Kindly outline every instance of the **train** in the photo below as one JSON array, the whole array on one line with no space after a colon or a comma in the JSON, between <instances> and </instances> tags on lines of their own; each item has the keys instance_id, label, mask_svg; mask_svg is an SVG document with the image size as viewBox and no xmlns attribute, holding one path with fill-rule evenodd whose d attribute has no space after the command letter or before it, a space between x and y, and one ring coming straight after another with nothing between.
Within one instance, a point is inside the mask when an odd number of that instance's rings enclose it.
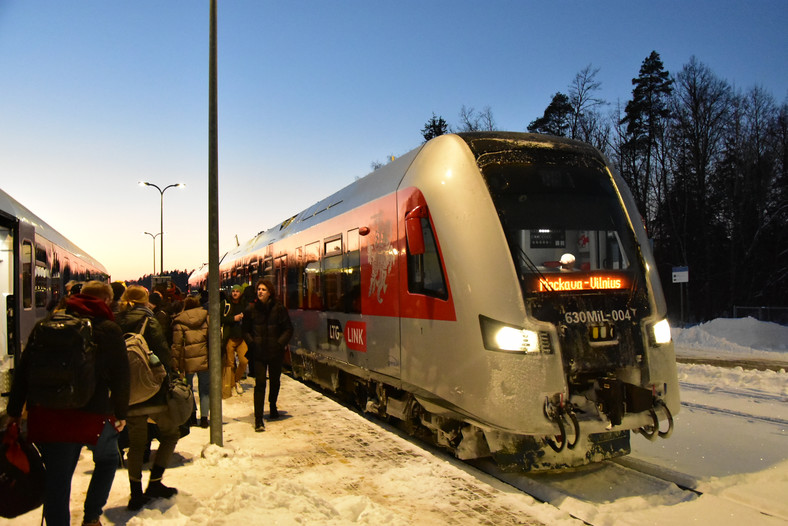
<instances>
[{"instance_id":1,"label":"train","mask_svg":"<svg viewBox=\"0 0 788 526\"><path fill-rule=\"evenodd\" d=\"M633 432L652 440L669 437L680 405L675 355L665 301L650 244L629 188L598 150L582 142L544 135L510 132L442 134L242 244L223 256L219 268L221 288L271 278L296 328L289 347L292 372L298 378L355 402L362 410L394 422L412 434L429 439L464 460L491 458L503 469L541 471L569 469L630 453ZM204 287L209 269L202 268L190 275L190 288Z\"/></svg>"},{"instance_id":2,"label":"train","mask_svg":"<svg viewBox=\"0 0 788 526\"><path fill-rule=\"evenodd\" d=\"M65 293L65 286L69 281L108 280L109 274L104 266L0 188L0 311L5 313L0 319L0 415L4 415L11 384L14 366L35 323L46 315Z\"/></svg>"}]
</instances>

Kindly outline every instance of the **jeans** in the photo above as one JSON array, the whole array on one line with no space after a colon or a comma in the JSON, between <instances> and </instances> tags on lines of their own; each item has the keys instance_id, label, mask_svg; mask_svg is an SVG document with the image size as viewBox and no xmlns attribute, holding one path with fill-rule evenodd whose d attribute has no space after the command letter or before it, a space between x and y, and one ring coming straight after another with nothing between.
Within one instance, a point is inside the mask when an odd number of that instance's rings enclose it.
<instances>
[{"instance_id":1,"label":"jeans","mask_svg":"<svg viewBox=\"0 0 788 526\"><path fill-rule=\"evenodd\" d=\"M67 526L71 524L70 509L71 482L82 448L86 444L65 442L37 443L46 468L46 483L44 505L44 516L48 526ZM84 521L95 521L101 516L103 508L107 501L119 462L118 445L118 433L112 424L107 420L95 446L86 446L92 450L94 467L84 503Z\"/></svg>"},{"instance_id":2,"label":"jeans","mask_svg":"<svg viewBox=\"0 0 788 526\"><path fill-rule=\"evenodd\" d=\"M148 425L147 421L149 417L157 424L159 431L159 446L155 454L154 466L159 466L166 469L180 437L179 427L171 420L168 410L164 409L157 412L127 417L127 424L129 440L129 448L127 456L127 468L129 479L133 481L141 481L142 476L143 456L149 442L148 437Z\"/></svg>"},{"instance_id":3,"label":"jeans","mask_svg":"<svg viewBox=\"0 0 788 526\"><path fill-rule=\"evenodd\" d=\"M198 381L198 390L200 410L200 417L209 417L210 401L210 370L205 371L200 371L196 373L190 373L186 375L187 381L192 389L193 391L193 379L196 374Z\"/></svg>"}]
</instances>

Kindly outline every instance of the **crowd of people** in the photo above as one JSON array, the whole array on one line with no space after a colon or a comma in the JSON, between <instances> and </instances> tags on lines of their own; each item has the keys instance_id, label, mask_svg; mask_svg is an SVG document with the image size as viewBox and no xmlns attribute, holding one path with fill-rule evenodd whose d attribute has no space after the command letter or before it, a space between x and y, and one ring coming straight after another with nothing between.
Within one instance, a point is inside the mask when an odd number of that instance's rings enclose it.
<instances>
[{"instance_id":1,"label":"crowd of people","mask_svg":"<svg viewBox=\"0 0 788 526\"><path fill-rule=\"evenodd\" d=\"M207 293L203 291L184 296L173 284L156 286L152 292L141 286L93 281L67 284L65 296L53 310L91 319L96 347L96 388L88 404L78 409L52 409L28 404L30 364L24 351L16 369L7 409L9 421L20 424L26 408L28 438L39 447L47 472L44 499L43 518L49 526L70 524L70 496L71 482L82 447L91 448L95 465L84 503L84 526L98 525L125 448L130 494L127 509L138 510L154 499L169 498L178 493L176 489L161 482L184 428L171 418L167 402L168 378L184 374L192 388L197 377L196 402L189 425L210 426L210 392ZM255 432L264 431L265 403L267 393L269 421L280 417L277 403L285 350L294 331L287 310L276 298L274 283L262 278L254 285L235 285L221 305L222 347L222 397L241 396L244 392L240 381L249 376L255 378L253 398ZM169 373L156 394L141 402L130 404L129 367L123 334L141 332L149 348ZM143 492L143 466L150 452L152 433L158 441L146 488Z\"/></svg>"}]
</instances>

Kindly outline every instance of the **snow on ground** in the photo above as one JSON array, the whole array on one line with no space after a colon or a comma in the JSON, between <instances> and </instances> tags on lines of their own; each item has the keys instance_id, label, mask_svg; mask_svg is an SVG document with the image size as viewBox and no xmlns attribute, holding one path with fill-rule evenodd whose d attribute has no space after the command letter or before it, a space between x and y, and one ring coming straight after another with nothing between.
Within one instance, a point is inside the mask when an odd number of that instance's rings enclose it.
<instances>
[{"instance_id":1,"label":"snow on ground","mask_svg":"<svg viewBox=\"0 0 788 526\"><path fill-rule=\"evenodd\" d=\"M294 380L284 377L280 402L285 418L267 423L265 433L253 433L251 380L246 381L247 392L223 402L223 446L209 445L209 429L194 428L179 444L174 465L165 473L164 483L179 488L180 494L135 513L127 512L128 485L125 471L119 469L103 519L104 524L128 524L137 526L202 524L335 525L435 525L582 524L567 513L580 513L588 522L596 525L645 524L709 524L747 526L788 523L788 432L784 423L788 420L788 327L751 320L717 320L691 328L674 330L677 355L682 358L763 359L787 365L781 370L760 371L689 364L678 364L683 408L676 418L676 428L671 439L651 442L633 434L631 462L671 473L704 495L688 499L673 485L656 484L629 485L619 467L593 468L565 483L570 490L580 492L579 498L561 498L553 505L541 503L506 484L446 456L427 451L327 399ZM72 524L81 523L81 507L91 468L90 454L84 451L75 476L72 493ZM34 526L41 521L40 509L14 520L13 525Z\"/></svg>"},{"instance_id":2,"label":"snow on ground","mask_svg":"<svg viewBox=\"0 0 788 526\"><path fill-rule=\"evenodd\" d=\"M732 319L717 319L685 329L671 329L678 357L692 358L749 359L754 358L772 360L785 363L788 368L788 327L769 322L762 322L751 317Z\"/></svg>"}]
</instances>

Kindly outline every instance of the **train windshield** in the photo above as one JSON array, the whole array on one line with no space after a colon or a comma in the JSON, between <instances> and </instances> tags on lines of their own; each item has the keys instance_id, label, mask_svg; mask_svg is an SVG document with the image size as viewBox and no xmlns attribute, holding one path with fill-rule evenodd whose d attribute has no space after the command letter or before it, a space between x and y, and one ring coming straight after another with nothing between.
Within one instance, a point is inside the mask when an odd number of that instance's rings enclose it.
<instances>
[{"instance_id":1,"label":"train windshield","mask_svg":"<svg viewBox=\"0 0 788 526\"><path fill-rule=\"evenodd\" d=\"M565 153L559 163L554 157L544 162L531 158L526 162L515 160L487 164L482 170L503 227L526 293L551 292L573 292L624 289L632 287L640 266L634 234L629 224L618 194L609 174L602 163L583 156L572 156Z\"/></svg>"}]
</instances>

